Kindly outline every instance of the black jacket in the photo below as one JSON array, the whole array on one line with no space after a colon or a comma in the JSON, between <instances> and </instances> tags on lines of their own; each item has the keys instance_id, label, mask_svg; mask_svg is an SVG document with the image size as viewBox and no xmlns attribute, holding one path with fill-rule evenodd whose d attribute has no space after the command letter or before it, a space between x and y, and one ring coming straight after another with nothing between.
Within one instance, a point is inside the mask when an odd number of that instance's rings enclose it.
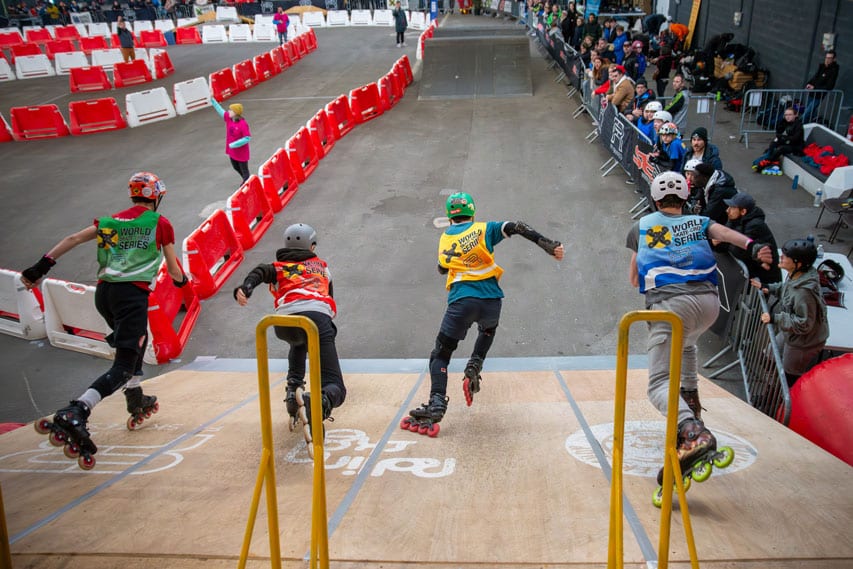
<instances>
[{"instance_id":1,"label":"black jacket","mask_svg":"<svg viewBox=\"0 0 853 569\"><path fill-rule=\"evenodd\" d=\"M793 122L789 123L783 119L779 121L776 127L776 137L775 142L777 146L788 146L792 148L796 151L801 152L804 146L804 129L802 121L800 117L796 117Z\"/></svg>"},{"instance_id":2,"label":"black jacket","mask_svg":"<svg viewBox=\"0 0 853 569\"><path fill-rule=\"evenodd\" d=\"M773 259L770 269L764 269L759 262L752 259L746 251L727 243L728 250L737 258L744 262L748 268L750 278L758 278L763 285L782 281L781 269L777 266L779 261L777 244L773 235L765 220L765 214L760 207L755 207L737 220L728 220L726 224L730 228L743 234L757 242L769 245L772 251Z\"/></svg>"},{"instance_id":3,"label":"black jacket","mask_svg":"<svg viewBox=\"0 0 853 569\"><path fill-rule=\"evenodd\" d=\"M726 224L728 217L726 211L728 206L722 201L733 197L737 192L734 180L729 174L722 170L717 170L712 176L699 196L699 202L701 206L700 214L722 224Z\"/></svg>"},{"instance_id":4,"label":"black jacket","mask_svg":"<svg viewBox=\"0 0 853 569\"><path fill-rule=\"evenodd\" d=\"M835 61L834 61L828 66L823 63L819 64L817 72L815 74L807 83L812 85L817 90L833 90L839 73L839 64Z\"/></svg>"}]
</instances>

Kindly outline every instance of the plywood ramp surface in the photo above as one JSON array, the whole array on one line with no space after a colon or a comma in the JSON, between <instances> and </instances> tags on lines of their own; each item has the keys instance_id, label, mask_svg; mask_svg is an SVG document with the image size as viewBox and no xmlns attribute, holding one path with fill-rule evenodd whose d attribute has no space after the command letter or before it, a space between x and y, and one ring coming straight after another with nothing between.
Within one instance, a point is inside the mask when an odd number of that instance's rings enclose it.
<instances>
[{"instance_id":1,"label":"plywood ramp surface","mask_svg":"<svg viewBox=\"0 0 853 569\"><path fill-rule=\"evenodd\" d=\"M448 391L451 401L437 439L400 430L400 419L429 396L429 377L425 372L347 373L348 399L326 426L326 478L332 567L398 569L505 568L589 568L606 566L612 438L614 371L540 368L519 372L517 366L487 372L472 407L466 407L458 374L452 374ZM245 529L261 450L256 375L245 371L196 371L184 368L144 383L145 390L158 396L162 409L140 431L127 432L123 396L108 397L94 412L91 426L99 449L95 471L84 472L29 427L0 436L0 475L15 567L63 568L152 567L236 567ZM847 532L853 521L853 478L851 468L707 381L700 383L705 422L722 443L735 447L736 463L688 491L691 518L702 567L814 567L834 569L853 565L853 545ZM646 400L646 371L631 370L628 385L625 474L625 567L644 567L657 560L660 511L650 503L662 457L665 421ZM281 382L272 387L272 403L283 566L304 567L309 541L312 466L300 434L287 431ZM267 520L263 499L253 537L249 567L269 567ZM689 558L679 515L674 517L669 566L687 568Z\"/></svg>"}]
</instances>

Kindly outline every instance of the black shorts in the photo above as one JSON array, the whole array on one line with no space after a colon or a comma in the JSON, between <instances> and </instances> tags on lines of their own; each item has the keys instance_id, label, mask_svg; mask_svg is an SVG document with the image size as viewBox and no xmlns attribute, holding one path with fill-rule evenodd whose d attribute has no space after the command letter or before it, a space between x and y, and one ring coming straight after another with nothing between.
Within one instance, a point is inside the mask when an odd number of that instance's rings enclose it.
<instances>
[{"instance_id":1,"label":"black shorts","mask_svg":"<svg viewBox=\"0 0 853 569\"><path fill-rule=\"evenodd\" d=\"M101 282L96 286L95 303L96 308L109 326L114 332L107 337L107 341L113 348L127 348L139 351L143 347L147 336L148 316L148 299L150 292L142 289L133 283L122 282L118 283Z\"/></svg>"}]
</instances>

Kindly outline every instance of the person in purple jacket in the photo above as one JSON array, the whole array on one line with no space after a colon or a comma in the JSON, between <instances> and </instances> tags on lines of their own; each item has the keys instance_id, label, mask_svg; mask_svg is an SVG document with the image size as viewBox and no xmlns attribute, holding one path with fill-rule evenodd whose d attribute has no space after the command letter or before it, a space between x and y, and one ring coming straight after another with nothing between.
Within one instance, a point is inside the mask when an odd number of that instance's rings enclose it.
<instances>
[{"instance_id":1,"label":"person in purple jacket","mask_svg":"<svg viewBox=\"0 0 853 569\"><path fill-rule=\"evenodd\" d=\"M225 153L229 156L232 166L242 177L242 181L246 182L250 176L248 163L250 156L249 142L251 138L251 133L247 122L243 117L243 105L238 103L230 104L227 113L215 99L211 97L211 103L213 107L226 124L226 146Z\"/></svg>"}]
</instances>

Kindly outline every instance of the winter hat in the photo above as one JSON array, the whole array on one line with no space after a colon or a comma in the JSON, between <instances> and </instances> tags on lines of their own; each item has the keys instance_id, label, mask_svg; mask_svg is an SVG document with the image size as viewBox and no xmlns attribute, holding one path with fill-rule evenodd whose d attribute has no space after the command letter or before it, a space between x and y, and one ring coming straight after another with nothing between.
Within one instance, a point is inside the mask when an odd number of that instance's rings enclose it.
<instances>
[{"instance_id":1,"label":"winter hat","mask_svg":"<svg viewBox=\"0 0 853 569\"><path fill-rule=\"evenodd\" d=\"M238 103L234 103L229 106L229 109L234 112L234 114L238 116L242 116L243 112L243 105Z\"/></svg>"},{"instance_id":2,"label":"winter hat","mask_svg":"<svg viewBox=\"0 0 853 569\"><path fill-rule=\"evenodd\" d=\"M755 201L753 197L746 193L742 192L737 192L732 198L723 200L727 206L734 207L741 209L751 210L755 205Z\"/></svg>"},{"instance_id":3,"label":"winter hat","mask_svg":"<svg viewBox=\"0 0 853 569\"><path fill-rule=\"evenodd\" d=\"M707 145L708 141L708 130L704 127L698 127L692 132L691 138L697 137L703 140Z\"/></svg>"},{"instance_id":4,"label":"winter hat","mask_svg":"<svg viewBox=\"0 0 853 569\"><path fill-rule=\"evenodd\" d=\"M695 171L701 175L706 178L710 178L715 172L715 168L710 164L704 162L695 166Z\"/></svg>"}]
</instances>

